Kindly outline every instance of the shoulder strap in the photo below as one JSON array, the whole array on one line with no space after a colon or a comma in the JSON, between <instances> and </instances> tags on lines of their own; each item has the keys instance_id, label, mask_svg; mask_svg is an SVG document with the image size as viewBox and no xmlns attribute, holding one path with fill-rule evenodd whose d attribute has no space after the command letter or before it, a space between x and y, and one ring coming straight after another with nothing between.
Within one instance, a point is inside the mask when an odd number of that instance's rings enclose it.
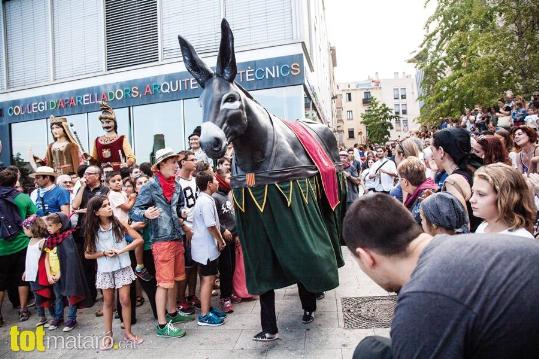
<instances>
[{"instance_id":1,"label":"shoulder strap","mask_svg":"<svg viewBox=\"0 0 539 359\"><path fill-rule=\"evenodd\" d=\"M375 174L379 174L378 173L383 166L390 160L386 159L385 160L377 169L375 173Z\"/></svg>"}]
</instances>

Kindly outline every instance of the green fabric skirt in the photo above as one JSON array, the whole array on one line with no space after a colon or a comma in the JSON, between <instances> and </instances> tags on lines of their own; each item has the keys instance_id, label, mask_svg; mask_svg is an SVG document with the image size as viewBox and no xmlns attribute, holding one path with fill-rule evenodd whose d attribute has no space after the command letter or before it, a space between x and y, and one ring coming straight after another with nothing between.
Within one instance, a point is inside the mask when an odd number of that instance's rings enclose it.
<instances>
[{"instance_id":1,"label":"green fabric skirt","mask_svg":"<svg viewBox=\"0 0 539 359\"><path fill-rule=\"evenodd\" d=\"M330 290L338 286L338 268L344 265L341 249L341 229L346 203L346 185L344 176L338 172L339 193L340 203L334 210L330 207L322 188L319 176L276 184L233 189L237 226L243 251L247 285L250 294L262 294L270 290L285 287L299 282L303 284L308 291L315 293Z\"/></svg>"}]
</instances>

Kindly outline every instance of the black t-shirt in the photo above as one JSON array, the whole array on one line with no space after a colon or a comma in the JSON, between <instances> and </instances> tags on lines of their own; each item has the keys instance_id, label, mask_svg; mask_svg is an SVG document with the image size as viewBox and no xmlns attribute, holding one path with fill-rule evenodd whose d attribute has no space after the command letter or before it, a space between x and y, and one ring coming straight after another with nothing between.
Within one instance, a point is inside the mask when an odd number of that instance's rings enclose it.
<instances>
[{"instance_id":1,"label":"black t-shirt","mask_svg":"<svg viewBox=\"0 0 539 359\"><path fill-rule=\"evenodd\" d=\"M539 358L539 242L514 236L494 234L468 234L457 236L438 236L425 248L409 281L400 291L391 331L393 356L400 358Z\"/></svg>"}]
</instances>

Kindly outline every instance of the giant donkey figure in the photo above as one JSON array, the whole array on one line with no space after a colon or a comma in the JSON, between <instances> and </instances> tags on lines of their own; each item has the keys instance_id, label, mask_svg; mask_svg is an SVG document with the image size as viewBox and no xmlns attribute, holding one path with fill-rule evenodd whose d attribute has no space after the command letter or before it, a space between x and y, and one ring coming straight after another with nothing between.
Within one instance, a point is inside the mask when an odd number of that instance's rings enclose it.
<instances>
[{"instance_id":1,"label":"giant donkey figure","mask_svg":"<svg viewBox=\"0 0 539 359\"><path fill-rule=\"evenodd\" d=\"M232 143L235 151L232 166L232 184L238 230L243 251L248 292L260 295L262 332L255 335L254 340L267 341L276 339L278 332L275 313L275 289L297 284L304 313L302 321L306 324L314 319L317 295L338 286L338 267L344 265L340 244L340 235L346 195L346 190L335 137L327 126L314 122L284 121L272 115L235 81L237 70L234 49L234 38L228 22L223 18L221 25L221 40L215 73L202 61L190 43L178 36L185 66L203 89L200 100L203 111L201 146L208 156L216 160L224 155L228 143Z\"/></svg>"}]
</instances>

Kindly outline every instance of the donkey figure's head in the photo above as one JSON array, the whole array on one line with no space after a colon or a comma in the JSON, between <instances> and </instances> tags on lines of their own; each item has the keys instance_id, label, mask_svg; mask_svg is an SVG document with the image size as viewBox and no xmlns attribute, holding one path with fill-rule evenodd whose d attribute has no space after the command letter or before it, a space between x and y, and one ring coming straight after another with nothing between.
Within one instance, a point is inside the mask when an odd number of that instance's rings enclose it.
<instances>
[{"instance_id":1,"label":"donkey figure's head","mask_svg":"<svg viewBox=\"0 0 539 359\"><path fill-rule=\"evenodd\" d=\"M239 87L234 84L237 71L234 49L234 41L232 32L227 21L223 19L221 25L221 40L215 73L202 61L190 43L178 35L184 63L187 69L203 89L200 100L203 111L203 119L201 139L201 145L206 154L212 158L216 159L224 156L227 144L245 133L247 126L247 119L244 98Z\"/></svg>"}]
</instances>

